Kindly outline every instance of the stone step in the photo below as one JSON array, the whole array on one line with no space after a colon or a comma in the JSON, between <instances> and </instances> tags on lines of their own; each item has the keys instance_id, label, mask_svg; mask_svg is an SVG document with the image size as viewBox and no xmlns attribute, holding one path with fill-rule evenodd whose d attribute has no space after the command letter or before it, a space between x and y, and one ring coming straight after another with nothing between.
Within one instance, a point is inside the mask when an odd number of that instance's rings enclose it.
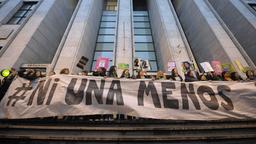
<instances>
[{"instance_id":1,"label":"stone step","mask_svg":"<svg viewBox=\"0 0 256 144\"><path fill-rule=\"evenodd\" d=\"M37 122L25 123L18 124L17 122L1 122L0 127L0 137L2 142L7 140L17 141L21 140L32 141L70 141L81 141L114 142L118 141L123 142L129 141L138 142L156 141L161 142L169 141L167 142L179 142L184 141L188 142L199 141L228 141L232 140L243 141L247 141L256 140L256 121L216 121L212 122L202 121L203 122L195 121L163 121L145 120L144 123L140 121L124 121L102 122L97 123L93 122L76 123L75 121L70 121L70 123L63 122L57 123L50 123L48 124L43 121L41 123Z\"/></svg>"}]
</instances>

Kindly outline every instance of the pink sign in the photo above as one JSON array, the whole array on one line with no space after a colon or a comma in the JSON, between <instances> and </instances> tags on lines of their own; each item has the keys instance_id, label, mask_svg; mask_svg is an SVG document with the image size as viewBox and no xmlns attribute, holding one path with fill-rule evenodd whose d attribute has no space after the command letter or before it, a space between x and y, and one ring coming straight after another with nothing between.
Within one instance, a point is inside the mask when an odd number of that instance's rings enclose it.
<instances>
[{"instance_id":1,"label":"pink sign","mask_svg":"<svg viewBox=\"0 0 256 144\"><path fill-rule=\"evenodd\" d=\"M212 66L213 69L216 74L221 75L222 71L223 73L221 62L219 61L213 61L211 62Z\"/></svg>"},{"instance_id":2,"label":"pink sign","mask_svg":"<svg viewBox=\"0 0 256 144\"><path fill-rule=\"evenodd\" d=\"M109 58L105 58L102 57L98 58L96 62L95 69L96 71L99 67L103 67L107 69L108 69L110 61Z\"/></svg>"},{"instance_id":3,"label":"pink sign","mask_svg":"<svg viewBox=\"0 0 256 144\"><path fill-rule=\"evenodd\" d=\"M171 72L175 67L176 69L176 65L175 61L169 61L168 64L168 71Z\"/></svg>"}]
</instances>

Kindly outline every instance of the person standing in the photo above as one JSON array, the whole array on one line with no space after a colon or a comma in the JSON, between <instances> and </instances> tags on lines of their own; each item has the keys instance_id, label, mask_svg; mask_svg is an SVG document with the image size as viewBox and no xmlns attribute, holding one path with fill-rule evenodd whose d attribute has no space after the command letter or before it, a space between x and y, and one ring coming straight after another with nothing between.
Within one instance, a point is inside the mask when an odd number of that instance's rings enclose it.
<instances>
[{"instance_id":1,"label":"person standing","mask_svg":"<svg viewBox=\"0 0 256 144\"><path fill-rule=\"evenodd\" d=\"M230 75L231 79L234 81L239 81L243 80L240 75L236 72L232 72Z\"/></svg>"},{"instance_id":2,"label":"person standing","mask_svg":"<svg viewBox=\"0 0 256 144\"><path fill-rule=\"evenodd\" d=\"M245 80L255 80L255 78L254 74L252 70L247 70L246 73L247 79Z\"/></svg>"},{"instance_id":3,"label":"person standing","mask_svg":"<svg viewBox=\"0 0 256 144\"><path fill-rule=\"evenodd\" d=\"M117 71L117 67L115 66L111 66L108 73L108 77L114 78L118 78Z\"/></svg>"},{"instance_id":4,"label":"person standing","mask_svg":"<svg viewBox=\"0 0 256 144\"><path fill-rule=\"evenodd\" d=\"M17 74L16 70L12 68L11 70L6 70L10 73L9 74L5 76L4 74L3 76L3 74L5 70L1 71L1 75L5 78L1 81L0 90L0 102L1 100L2 99L9 88L12 82L16 76Z\"/></svg>"},{"instance_id":5,"label":"person standing","mask_svg":"<svg viewBox=\"0 0 256 144\"><path fill-rule=\"evenodd\" d=\"M146 72L142 70L139 70L136 78L139 79L146 79L147 77Z\"/></svg>"},{"instance_id":6,"label":"person standing","mask_svg":"<svg viewBox=\"0 0 256 144\"><path fill-rule=\"evenodd\" d=\"M171 73L171 77L170 78L175 81L183 81L183 79L178 73L177 69L175 68L173 69L172 69Z\"/></svg>"},{"instance_id":7,"label":"person standing","mask_svg":"<svg viewBox=\"0 0 256 144\"><path fill-rule=\"evenodd\" d=\"M198 81L199 77L199 75L197 71L193 71L192 70L188 71L185 75L185 82L191 82Z\"/></svg>"},{"instance_id":8,"label":"person standing","mask_svg":"<svg viewBox=\"0 0 256 144\"><path fill-rule=\"evenodd\" d=\"M158 71L156 76L156 80L166 80L166 76L164 72L160 71Z\"/></svg>"},{"instance_id":9,"label":"person standing","mask_svg":"<svg viewBox=\"0 0 256 144\"><path fill-rule=\"evenodd\" d=\"M93 72L93 76L107 77L106 76L106 68L102 67L98 67L96 71Z\"/></svg>"},{"instance_id":10,"label":"person standing","mask_svg":"<svg viewBox=\"0 0 256 144\"><path fill-rule=\"evenodd\" d=\"M125 69L125 71L124 69L120 78L124 78L128 79L131 78L129 71L129 69Z\"/></svg>"}]
</instances>

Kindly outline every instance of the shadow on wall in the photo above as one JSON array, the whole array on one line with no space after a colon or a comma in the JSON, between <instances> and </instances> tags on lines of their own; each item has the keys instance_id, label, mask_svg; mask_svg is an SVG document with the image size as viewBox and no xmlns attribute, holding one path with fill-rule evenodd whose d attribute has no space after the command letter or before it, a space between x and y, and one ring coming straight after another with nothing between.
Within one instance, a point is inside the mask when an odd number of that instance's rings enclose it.
<instances>
[{"instance_id":1,"label":"shadow on wall","mask_svg":"<svg viewBox=\"0 0 256 144\"><path fill-rule=\"evenodd\" d=\"M47 63L51 63L52 60L59 45L67 27L69 22L76 7L78 3L78 0L56 0L47 13L45 17L35 32L34 32L32 37L16 63L15 62L15 67L19 67L22 63L34 63L38 64ZM43 1L39 7L39 9L43 4L48 1ZM35 17L38 15L34 15L31 17Z\"/></svg>"},{"instance_id":2,"label":"shadow on wall","mask_svg":"<svg viewBox=\"0 0 256 144\"><path fill-rule=\"evenodd\" d=\"M198 7L199 5L195 1L179 0L172 0L172 3L178 16L180 22L188 41L194 56L198 64L199 63L209 61L218 60L222 62L223 63L231 63L230 59L229 58L223 48L223 47L211 28L210 24L206 20L210 18L205 17ZM206 14L209 11L205 11Z\"/></svg>"}]
</instances>

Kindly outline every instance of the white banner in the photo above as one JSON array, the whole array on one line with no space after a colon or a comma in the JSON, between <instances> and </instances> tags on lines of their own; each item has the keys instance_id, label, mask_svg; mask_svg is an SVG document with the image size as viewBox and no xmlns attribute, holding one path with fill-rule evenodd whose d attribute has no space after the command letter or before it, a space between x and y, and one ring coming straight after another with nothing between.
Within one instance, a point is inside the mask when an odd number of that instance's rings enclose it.
<instances>
[{"instance_id":1,"label":"white banner","mask_svg":"<svg viewBox=\"0 0 256 144\"><path fill-rule=\"evenodd\" d=\"M256 82L200 82L186 83L167 80L156 81L148 80L107 79L103 79L95 77L90 77L67 75L57 75L41 79L36 82L31 82L22 78L16 78L1 102L0 109L0 119L17 119L42 117L61 116L89 115L98 114L117 114L117 113L139 117L159 119L184 120L209 120L232 119L256 119Z\"/></svg>"}]
</instances>

